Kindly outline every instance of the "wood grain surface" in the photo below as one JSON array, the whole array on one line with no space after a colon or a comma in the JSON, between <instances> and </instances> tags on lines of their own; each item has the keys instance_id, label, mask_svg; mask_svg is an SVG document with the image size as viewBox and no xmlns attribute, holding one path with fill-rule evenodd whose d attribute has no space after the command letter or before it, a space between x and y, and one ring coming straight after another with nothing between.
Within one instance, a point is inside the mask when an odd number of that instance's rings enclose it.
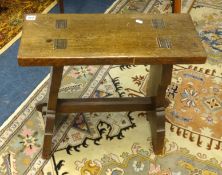
<instances>
[{"instance_id":1,"label":"wood grain surface","mask_svg":"<svg viewBox=\"0 0 222 175\"><path fill-rule=\"evenodd\" d=\"M206 59L206 55L199 37L196 31L191 18L188 14L149 15L145 14L31 14L35 16L35 20L27 20L27 15L25 18L22 37L18 55L18 61L21 66L52 66L75 65L83 65L81 64L92 65L121 64L173 64L204 63Z\"/></svg>"}]
</instances>

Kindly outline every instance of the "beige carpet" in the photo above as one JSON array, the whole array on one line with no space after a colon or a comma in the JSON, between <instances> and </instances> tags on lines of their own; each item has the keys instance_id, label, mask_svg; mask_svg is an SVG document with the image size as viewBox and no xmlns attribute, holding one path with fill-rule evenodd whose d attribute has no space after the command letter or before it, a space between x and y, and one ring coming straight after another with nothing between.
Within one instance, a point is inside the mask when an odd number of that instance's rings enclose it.
<instances>
[{"instance_id":1,"label":"beige carpet","mask_svg":"<svg viewBox=\"0 0 222 175\"><path fill-rule=\"evenodd\" d=\"M35 104L45 98L47 87L47 77L39 86L1 128L0 135L0 174L26 174L63 175L67 174L74 175L147 175L222 175L222 169L222 134L220 125L222 121L221 114L222 109L221 60L221 12L221 6L211 1L198 0L194 5L191 14L208 54L208 62L203 65L175 65L174 70L173 81L166 96L171 100L171 104L167 110L167 117L169 121L166 125L166 154L162 156L155 156L152 150L149 124L146 120L146 112L99 113L74 114L59 123L53 141L54 153L52 158L48 161L41 159L41 149L44 130L44 123L42 117L35 109ZM111 97L138 96L144 96L144 81L149 77L149 66L88 66L68 67L64 75L59 97L78 97L102 97L107 98ZM106 12L111 13L166 13L170 10L169 1L139 0L119 0Z\"/></svg>"}]
</instances>

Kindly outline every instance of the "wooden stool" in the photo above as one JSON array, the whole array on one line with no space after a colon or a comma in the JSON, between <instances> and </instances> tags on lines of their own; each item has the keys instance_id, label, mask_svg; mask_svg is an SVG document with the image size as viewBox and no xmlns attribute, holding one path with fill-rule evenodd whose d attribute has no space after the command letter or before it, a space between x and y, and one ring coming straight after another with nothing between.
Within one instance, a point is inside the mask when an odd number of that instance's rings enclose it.
<instances>
[{"instance_id":1,"label":"wooden stool","mask_svg":"<svg viewBox=\"0 0 222 175\"><path fill-rule=\"evenodd\" d=\"M42 15L43 14L27 15L25 19L18 57L19 66L52 66L47 103L36 106L41 110L46 119L45 133L43 147L43 152L42 156L47 159L50 157L55 118L58 113L91 112L107 112L130 111L152 111L150 118L153 148L156 154L163 154L165 130L165 108L168 104L165 97L167 87L171 82L173 64L197 64L204 63L206 59L206 55L196 31L190 16L186 14L153 15L137 14L118 15L108 14L61 14L57 15L53 14ZM63 70L63 66L70 65L112 65L114 64L138 65L145 64L150 64L150 77L147 90L147 97L135 98L72 99L58 99L58 93L61 82Z\"/></svg>"}]
</instances>

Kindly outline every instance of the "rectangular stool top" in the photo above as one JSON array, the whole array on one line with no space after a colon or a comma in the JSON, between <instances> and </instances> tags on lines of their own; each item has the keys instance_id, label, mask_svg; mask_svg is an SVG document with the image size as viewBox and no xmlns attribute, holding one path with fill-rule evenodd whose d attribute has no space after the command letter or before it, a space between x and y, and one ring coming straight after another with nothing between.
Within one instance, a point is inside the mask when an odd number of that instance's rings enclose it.
<instances>
[{"instance_id":1,"label":"rectangular stool top","mask_svg":"<svg viewBox=\"0 0 222 175\"><path fill-rule=\"evenodd\" d=\"M206 60L206 54L199 37L196 31L190 15L186 14L166 14L162 15L136 14L31 14L25 16L22 36L18 56L18 61L21 66L52 66L75 65L92 65L125 64L191 64L204 63Z\"/></svg>"}]
</instances>

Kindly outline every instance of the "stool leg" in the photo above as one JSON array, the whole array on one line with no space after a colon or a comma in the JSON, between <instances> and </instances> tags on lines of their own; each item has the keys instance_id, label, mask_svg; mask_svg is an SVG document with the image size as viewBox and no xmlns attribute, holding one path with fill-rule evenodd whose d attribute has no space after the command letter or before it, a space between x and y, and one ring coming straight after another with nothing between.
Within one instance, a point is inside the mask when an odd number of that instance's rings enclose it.
<instances>
[{"instance_id":1,"label":"stool leg","mask_svg":"<svg viewBox=\"0 0 222 175\"><path fill-rule=\"evenodd\" d=\"M64 13L64 4L63 0L57 0L60 10L60 13Z\"/></svg>"},{"instance_id":2,"label":"stool leg","mask_svg":"<svg viewBox=\"0 0 222 175\"><path fill-rule=\"evenodd\" d=\"M51 151L52 147L52 142L53 132L55 124L56 110L58 94L61 83L63 70L63 67L52 67L51 71L51 75L48 90L48 99L46 111L42 111L45 116L45 133L44 137L43 146L42 158L46 159L50 158Z\"/></svg>"},{"instance_id":3,"label":"stool leg","mask_svg":"<svg viewBox=\"0 0 222 175\"><path fill-rule=\"evenodd\" d=\"M172 2L172 13L181 13L181 0L171 0Z\"/></svg>"},{"instance_id":4,"label":"stool leg","mask_svg":"<svg viewBox=\"0 0 222 175\"><path fill-rule=\"evenodd\" d=\"M172 72L173 65L151 65L150 68L150 77L148 83L147 95L149 96L153 96L152 101L152 102L154 106L154 111L151 112L151 116L149 119L151 126L152 141L154 153L158 155L163 153L164 142L165 134L165 108L168 104L166 98L165 100L166 90L168 86L171 82Z\"/></svg>"}]
</instances>

